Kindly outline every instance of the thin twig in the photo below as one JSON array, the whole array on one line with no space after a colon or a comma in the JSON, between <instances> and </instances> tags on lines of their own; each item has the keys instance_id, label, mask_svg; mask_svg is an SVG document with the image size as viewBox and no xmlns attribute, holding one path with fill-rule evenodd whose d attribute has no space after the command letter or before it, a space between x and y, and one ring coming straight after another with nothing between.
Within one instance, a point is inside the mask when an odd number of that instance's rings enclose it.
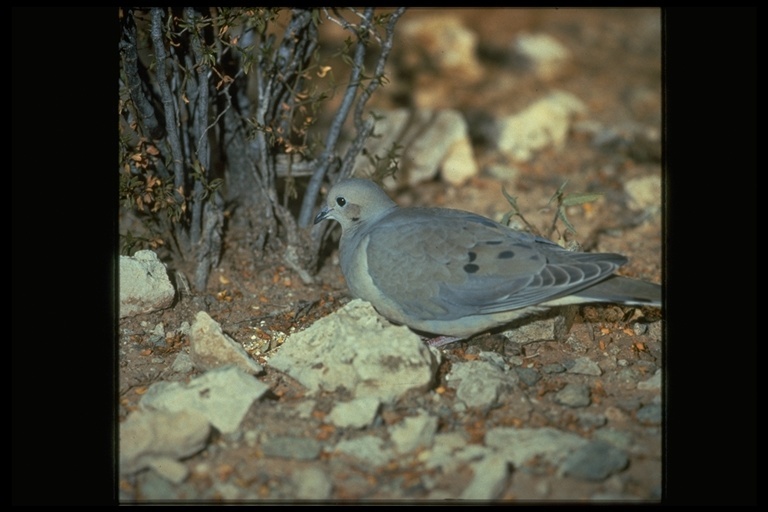
<instances>
[{"instance_id":1,"label":"thin twig","mask_svg":"<svg viewBox=\"0 0 768 512\"><path fill-rule=\"evenodd\" d=\"M330 166L342 127L354 102L359 85L363 67L363 63L366 52L366 45L362 34L358 34L358 42L356 46L350 80L340 106L333 120L326 139L324 150L319 159L319 166L309 182L304 195L299 216L299 228L305 228L310 225L313 209L323 180ZM374 10L371 6L365 9L366 20L370 24Z\"/></svg>"},{"instance_id":2,"label":"thin twig","mask_svg":"<svg viewBox=\"0 0 768 512\"><path fill-rule=\"evenodd\" d=\"M340 173L341 177L348 177L352 175L354 162L364 146L373 129L374 120L369 118L364 123L363 118L365 106L375 90L381 85L381 81L384 74L386 62L392 48L395 25L400 17L405 11L405 7L400 7L392 13L386 27L386 38L382 44L382 47L372 79L360 94L354 113L354 123L357 130L356 138L348 150L343 159Z\"/></svg>"}]
</instances>

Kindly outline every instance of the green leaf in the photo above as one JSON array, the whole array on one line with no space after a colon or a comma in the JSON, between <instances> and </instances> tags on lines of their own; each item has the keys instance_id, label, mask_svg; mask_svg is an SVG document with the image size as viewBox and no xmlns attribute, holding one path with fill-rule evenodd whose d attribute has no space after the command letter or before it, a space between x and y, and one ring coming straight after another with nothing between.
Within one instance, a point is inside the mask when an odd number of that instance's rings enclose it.
<instances>
[{"instance_id":1,"label":"green leaf","mask_svg":"<svg viewBox=\"0 0 768 512\"><path fill-rule=\"evenodd\" d=\"M596 193L585 193L583 194L576 194L570 195L562 199L561 206L571 206L583 204L596 201L602 196L602 194Z\"/></svg>"},{"instance_id":2,"label":"green leaf","mask_svg":"<svg viewBox=\"0 0 768 512\"><path fill-rule=\"evenodd\" d=\"M565 188L569 180L565 180L558 189L555 193L550 199L548 203L549 204L550 204L555 200L557 200L559 204L563 195L563 191Z\"/></svg>"},{"instance_id":3,"label":"green leaf","mask_svg":"<svg viewBox=\"0 0 768 512\"><path fill-rule=\"evenodd\" d=\"M573 226L568 220L566 216L565 210L563 208L559 208L558 211L557 216L563 223L566 227L567 230L574 234L578 234Z\"/></svg>"}]
</instances>

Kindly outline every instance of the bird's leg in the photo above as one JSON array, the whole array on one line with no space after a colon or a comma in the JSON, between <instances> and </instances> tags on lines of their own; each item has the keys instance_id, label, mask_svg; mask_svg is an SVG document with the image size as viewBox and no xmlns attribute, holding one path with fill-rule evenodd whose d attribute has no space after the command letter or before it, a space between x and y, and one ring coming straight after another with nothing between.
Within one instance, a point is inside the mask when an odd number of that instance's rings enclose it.
<instances>
[{"instance_id":1,"label":"bird's leg","mask_svg":"<svg viewBox=\"0 0 768 512\"><path fill-rule=\"evenodd\" d=\"M426 342L430 346L437 348L465 339L460 337L442 336L438 336L436 337L422 337L422 340Z\"/></svg>"}]
</instances>

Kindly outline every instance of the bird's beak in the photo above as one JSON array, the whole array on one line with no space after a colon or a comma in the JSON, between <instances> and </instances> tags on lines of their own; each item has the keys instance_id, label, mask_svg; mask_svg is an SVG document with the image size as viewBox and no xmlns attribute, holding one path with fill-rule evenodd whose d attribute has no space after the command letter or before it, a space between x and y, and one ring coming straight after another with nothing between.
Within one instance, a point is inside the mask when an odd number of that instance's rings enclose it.
<instances>
[{"instance_id":1,"label":"bird's beak","mask_svg":"<svg viewBox=\"0 0 768 512\"><path fill-rule=\"evenodd\" d=\"M314 224L316 224L326 219L329 215L331 211L330 207L326 205L321 210L317 215L314 220Z\"/></svg>"}]
</instances>

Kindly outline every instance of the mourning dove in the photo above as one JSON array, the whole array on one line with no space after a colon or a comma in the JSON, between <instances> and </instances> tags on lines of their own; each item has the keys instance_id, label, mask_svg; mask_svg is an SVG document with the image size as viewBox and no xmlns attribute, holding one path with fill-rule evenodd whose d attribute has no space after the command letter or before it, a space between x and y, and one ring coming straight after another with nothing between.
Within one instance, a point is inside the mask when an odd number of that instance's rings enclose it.
<instances>
[{"instance_id":1,"label":"mourning dove","mask_svg":"<svg viewBox=\"0 0 768 512\"><path fill-rule=\"evenodd\" d=\"M628 260L620 254L571 252L544 238L515 230L474 213L446 208L400 208L376 183L363 179L349 179L338 182L328 193L326 204L315 218L315 224L331 217L341 224L340 255L341 269L352 295L370 302L379 313L394 323L406 325L415 331L461 339L501 326L521 317L560 305L602 302L641 306L661 306L661 287L657 284L622 277L612 274Z\"/></svg>"}]
</instances>

